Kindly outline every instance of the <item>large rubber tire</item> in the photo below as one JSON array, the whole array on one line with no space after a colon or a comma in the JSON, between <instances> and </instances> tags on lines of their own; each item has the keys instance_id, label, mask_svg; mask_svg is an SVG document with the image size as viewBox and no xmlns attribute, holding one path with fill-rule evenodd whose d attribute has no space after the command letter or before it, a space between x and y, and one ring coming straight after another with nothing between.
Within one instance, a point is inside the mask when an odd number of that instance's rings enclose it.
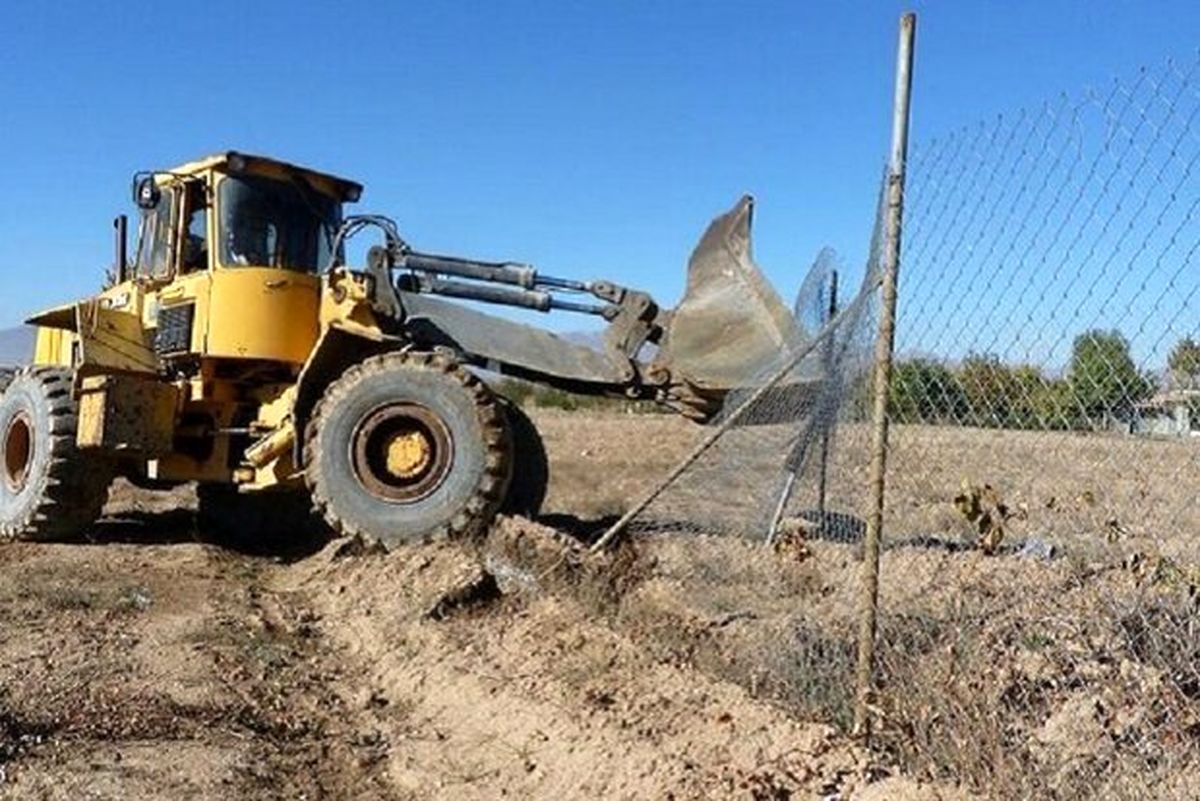
<instances>
[{"instance_id":1,"label":"large rubber tire","mask_svg":"<svg viewBox=\"0 0 1200 801\"><path fill-rule=\"evenodd\" d=\"M511 478L512 444L502 410L485 383L450 359L437 354L396 352L373 357L351 367L326 389L305 432L305 476L317 510L337 533L390 547L444 538L473 536L483 532L497 513ZM390 449L383 469L379 449L391 447L396 438L415 436L424 444L411 476L393 474ZM375 445L375 438L390 430L388 444Z\"/></svg>"},{"instance_id":2,"label":"large rubber tire","mask_svg":"<svg viewBox=\"0 0 1200 801\"><path fill-rule=\"evenodd\" d=\"M513 463L512 478L500 510L505 514L518 515L533 519L539 515L546 495L549 479L549 462L543 439L534 423L519 405L507 399L499 399L504 410L513 443Z\"/></svg>"},{"instance_id":3,"label":"large rubber tire","mask_svg":"<svg viewBox=\"0 0 1200 801\"><path fill-rule=\"evenodd\" d=\"M34 367L20 369L11 378L0 399L0 538L42 540L77 537L98 519L106 500L113 473L111 464L101 455L91 456L76 449L77 405L72 395L72 373L60 368Z\"/></svg>"},{"instance_id":4,"label":"large rubber tire","mask_svg":"<svg viewBox=\"0 0 1200 801\"><path fill-rule=\"evenodd\" d=\"M198 535L203 540L250 552L283 553L305 545L322 535L323 525L313 512L311 499L306 490L271 489L252 492L240 492L236 486L223 484L199 484L197 488L197 509Z\"/></svg>"}]
</instances>

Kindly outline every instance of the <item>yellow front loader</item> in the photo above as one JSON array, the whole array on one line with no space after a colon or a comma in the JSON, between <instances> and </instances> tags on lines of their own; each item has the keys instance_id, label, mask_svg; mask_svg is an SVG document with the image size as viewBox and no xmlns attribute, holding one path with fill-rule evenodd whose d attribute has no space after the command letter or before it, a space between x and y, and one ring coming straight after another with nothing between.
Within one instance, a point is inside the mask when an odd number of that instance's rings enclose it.
<instances>
[{"instance_id":1,"label":"yellow front loader","mask_svg":"<svg viewBox=\"0 0 1200 801\"><path fill-rule=\"evenodd\" d=\"M33 365L0 372L0 536L42 538L77 535L97 518L115 475L152 488L197 482L201 515L220 527L288 526L316 511L335 531L388 545L480 531L500 509L535 515L546 489L546 457L536 430L522 411L493 394L480 374L507 374L577 392L654 400L702 422L713 415L725 394L779 354L797 336L792 316L749 259L750 199L713 222L689 264L688 291L676 310L663 310L644 293L603 281L576 281L546 276L526 264L478 261L418 252L408 245L387 217L344 215L363 190L357 183L268 158L229 152L168 170L136 174L132 192L140 212L134 253L127 254L125 217L116 219L116 267L100 294L32 316L37 333ZM586 348L544 330L481 312L479 302L596 315L607 323L603 349ZM367 228L381 234L361 269L346 266L346 241Z\"/></svg>"}]
</instances>

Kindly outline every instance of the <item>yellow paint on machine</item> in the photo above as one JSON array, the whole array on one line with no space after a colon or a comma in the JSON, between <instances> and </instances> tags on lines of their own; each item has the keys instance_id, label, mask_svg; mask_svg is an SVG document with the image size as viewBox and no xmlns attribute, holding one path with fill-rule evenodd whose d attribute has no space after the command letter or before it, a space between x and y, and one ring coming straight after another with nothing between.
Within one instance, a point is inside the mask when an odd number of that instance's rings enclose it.
<instances>
[{"instance_id":1,"label":"yellow paint on machine","mask_svg":"<svg viewBox=\"0 0 1200 801\"><path fill-rule=\"evenodd\" d=\"M113 371L147 373L154 377L158 371L158 361L136 310L115 309L101 298L84 301L78 304L76 330L79 342L77 368L81 373L109 372Z\"/></svg>"},{"instance_id":2,"label":"yellow paint on machine","mask_svg":"<svg viewBox=\"0 0 1200 801\"><path fill-rule=\"evenodd\" d=\"M320 300L320 280L317 276L272 268L238 267L217 269L205 277L211 280L208 314L202 314L198 307L196 320L207 321L206 340L198 350L207 357L263 359L303 365L312 352L319 335L318 311Z\"/></svg>"},{"instance_id":3,"label":"yellow paint on machine","mask_svg":"<svg viewBox=\"0 0 1200 801\"><path fill-rule=\"evenodd\" d=\"M38 326L36 330L35 345L33 359L34 365L72 367L72 356L77 337L73 331L43 326Z\"/></svg>"},{"instance_id":4,"label":"yellow paint on machine","mask_svg":"<svg viewBox=\"0 0 1200 801\"><path fill-rule=\"evenodd\" d=\"M179 392L176 386L159 380L152 375L129 373L85 377L80 381L77 444L81 448L103 448L113 452L124 452L152 456L169 453L172 449L176 410L179 403Z\"/></svg>"}]
</instances>

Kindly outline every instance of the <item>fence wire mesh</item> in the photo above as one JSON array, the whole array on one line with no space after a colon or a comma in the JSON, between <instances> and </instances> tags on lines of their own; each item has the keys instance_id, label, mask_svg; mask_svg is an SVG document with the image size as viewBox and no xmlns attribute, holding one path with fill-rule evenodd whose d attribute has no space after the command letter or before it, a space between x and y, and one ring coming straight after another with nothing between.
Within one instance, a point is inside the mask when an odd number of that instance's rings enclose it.
<instances>
[{"instance_id":1,"label":"fence wire mesh","mask_svg":"<svg viewBox=\"0 0 1200 801\"><path fill-rule=\"evenodd\" d=\"M783 343L779 352L745 367L746 380L725 397L721 411L707 426L718 434L686 470L658 487L652 501L630 521L629 531L647 533L731 534L770 545L785 533L845 541L861 535L861 523L829 507L830 473L834 470L835 440L840 422L862 415L866 399L864 394L876 327L881 266L881 192L869 254L856 290L839 298L839 285L845 286L846 271L839 255L831 248L822 249L806 273L792 305L795 328L791 340Z\"/></svg>"},{"instance_id":2,"label":"fence wire mesh","mask_svg":"<svg viewBox=\"0 0 1200 801\"><path fill-rule=\"evenodd\" d=\"M864 418L879 303L881 249L878 223L866 264L851 273L832 249L822 249L807 272L794 301L795 336L778 353L746 369L747 380L725 398L721 413L697 435L701 443L720 433L681 474L656 488L653 500L629 520L627 531L643 537L678 535L684 544L696 537L726 536L740 544L695 548L679 581L702 586L705 595L695 600L713 618L752 613L766 634L734 639L754 692L780 700L803 717L849 726L852 714L858 544L863 535L869 434ZM720 553L722 564L705 557Z\"/></svg>"},{"instance_id":3,"label":"fence wire mesh","mask_svg":"<svg viewBox=\"0 0 1200 801\"><path fill-rule=\"evenodd\" d=\"M894 377L889 398L892 421L877 657L876 740L910 771L965 783L1002 798L1194 798L1200 783L1200 522L1194 495L1200 484L1200 275L1195 260L1200 243L1200 70L1199 58L1143 71L1133 78L969 127L915 149L909 163Z\"/></svg>"},{"instance_id":4,"label":"fence wire mesh","mask_svg":"<svg viewBox=\"0 0 1200 801\"><path fill-rule=\"evenodd\" d=\"M1200 516L1194 496L1200 480L1200 160L1200 61L1199 57L974 125L914 148L908 168L894 371L888 401L891 429L871 725L874 743L906 774L959 784L981 795L1000 798L1194 798L1200 783ZM830 250L819 255L797 298L798 339L729 399L714 426L729 428L630 522L634 533L731 534L799 552L807 567L802 588L785 588L795 609L775 630L779 695L809 716L848 723L861 540L868 503L870 344L877 328L881 207L875 233L860 288L830 313L832 276L846 274Z\"/></svg>"}]
</instances>

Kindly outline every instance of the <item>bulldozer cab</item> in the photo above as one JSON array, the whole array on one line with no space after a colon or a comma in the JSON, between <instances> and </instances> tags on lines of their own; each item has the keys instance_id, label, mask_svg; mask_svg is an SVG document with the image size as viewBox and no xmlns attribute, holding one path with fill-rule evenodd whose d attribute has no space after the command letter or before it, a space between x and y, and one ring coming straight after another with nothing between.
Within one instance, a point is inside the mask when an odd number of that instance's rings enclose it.
<instances>
[{"instance_id":1,"label":"bulldozer cab","mask_svg":"<svg viewBox=\"0 0 1200 801\"><path fill-rule=\"evenodd\" d=\"M134 197L141 211L132 278L149 282L166 281L190 272L241 267L284 269L313 275L331 261L333 243L342 219L342 201L356 200L361 191L360 185L270 159L229 153L161 172L140 173L135 178Z\"/></svg>"},{"instance_id":2,"label":"bulldozer cab","mask_svg":"<svg viewBox=\"0 0 1200 801\"><path fill-rule=\"evenodd\" d=\"M164 364L188 362L205 368L229 359L274 363L285 373L297 371L310 354L319 334L320 270L330 263L344 203L359 199L360 184L272 159L228 152L166 170L137 173L132 194L139 213L131 258L125 258L124 236L119 234L117 265L109 285L98 297L38 314L27 321L39 327L35 358L38 363L74 366L84 371L158 372ZM86 326L91 334L116 325L111 344L77 334Z\"/></svg>"},{"instance_id":3,"label":"bulldozer cab","mask_svg":"<svg viewBox=\"0 0 1200 801\"><path fill-rule=\"evenodd\" d=\"M134 196L140 211L134 254L128 269L117 276L117 285L106 294L140 303L144 328L154 336L150 346L159 359L235 359L280 362L295 369L305 361L318 336L319 271L331 262L344 202L356 200L362 190L358 184L274 160L228 152L171 170L135 175Z\"/></svg>"}]
</instances>

